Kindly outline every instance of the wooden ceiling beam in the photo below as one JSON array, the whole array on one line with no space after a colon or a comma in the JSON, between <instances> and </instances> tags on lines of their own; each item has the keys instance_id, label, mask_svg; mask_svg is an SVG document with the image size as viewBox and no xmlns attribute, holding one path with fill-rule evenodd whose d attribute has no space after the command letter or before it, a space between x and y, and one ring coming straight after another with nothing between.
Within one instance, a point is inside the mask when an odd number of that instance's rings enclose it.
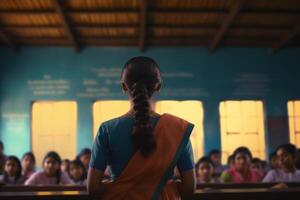
<instances>
[{"instance_id":1,"label":"wooden ceiling beam","mask_svg":"<svg viewBox=\"0 0 300 200\"><path fill-rule=\"evenodd\" d=\"M59 1L60 0L52 0L52 2L54 6L56 12L59 16L64 28L66 33L68 36L68 38L73 45L74 48L76 52L78 52L80 51L80 47L78 41L77 41L74 33L67 18L64 13L63 9Z\"/></svg>"},{"instance_id":2,"label":"wooden ceiling beam","mask_svg":"<svg viewBox=\"0 0 300 200\"><path fill-rule=\"evenodd\" d=\"M139 33L138 46L140 51L143 52L145 49L147 33L147 10L148 4L147 0L140 0L140 4L139 23L140 21L139 28Z\"/></svg>"},{"instance_id":3,"label":"wooden ceiling beam","mask_svg":"<svg viewBox=\"0 0 300 200\"><path fill-rule=\"evenodd\" d=\"M148 13L161 13L170 14L179 13L184 14L188 13L193 14L228 14L227 10L221 9L201 9L197 8L193 9L194 8L186 9L178 9L174 8L170 9L152 9L148 8ZM138 14L140 11L140 9L128 9L124 8L120 9L115 9L104 8L102 9L78 9L76 10L64 9L64 13L69 14L97 14L101 13L108 14L112 13L113 14L117 13L122 14ZM299 15L300 11L300 10L249 10L245 9L243 13L246 14L264 14L290 16L295 16ZM50 9L32 10L24 10L21 9L17 10L0 10L0 15L14 14L15 15L31 15L38 14L36 15L47 14L56 14L56 12Z\"/></svg>"},{"instance_id":4,"label":"wooden ceiling beam","mask_svg":"<svg viewBox=\"0 0 300 200\"><path fill-rule=\"evenodd\" d=\"M220 28L215 35L212 41L209 46L210 53L211 52L213 52L217 47L223 38L226 32L233 23L234 20L240 12L243 7L245 3L245 0L237 0L236 4L232 7L229 14L225 19Z\"/></svg>"},{"instance_id":5,"label":"wooden ceiling beam","mask_svg":"<svg viewBox=\"0 0 300 200\"><path fill-rule=\"evenodd\" d=\"M17 46L13 39L11 37L6 31L1 28L0 31L0 39L1 37L3 41L10 47L14 50L17 50Z\"/></svg>"},{"instance_id":6,"label":"wooden ceiling beam","mask_svg":"<svg viewBox=\"0 0 300 200\"><path fill-rule=\"evenodd\" d=\"M187 24L151 24L147 23L147 27L152 28L160 28L181 29L179 28L186 29L212 29L216 30L220 27L216 25L203 24L201 25L195 24L197 25ZM292 27L287 25L283 26L282 25L272 26L250 25L236 25L232 28L234 29L255 30L256 30L277 31L281 30L284 31L290 31ZM74 23L73 27L76 29L103 28L137 28L139 24L133 24L127 23L129 24L85 24L75 25ZM27 24L21 25L16 24L14 25L8 25L2 26L0 24L0 29L6 30L17 29L21 30L24 29L57 29L64 28L63 26L59 25L34 25L36 24L28 25Z\"/></svg>"},{"instance_id":7,"label":"wooden ceiling beam","mask_svg":"<svg viewBox=\"0 0 300 200\"><path fill-rule=\"evenodd\" d=\"M152 38L147 40L147 44L150 46L207 46L209 43L209 38L203 38ZM137 46L137 41L135 37L117 37L113 38L103 37L97 37L93 38L82 38L78 40L83 44L94 46ZM15 41L23 45L34 46L51 46L55 45L64 46L68 46L73 45L65 38L20 38ZM260 41L251 38L239 39L231 38L233 39L224 39L224 43L221 45L246 46L244 45L253 46L269 46L273 42L272 40Z\"/></svg>"},{"instance_id":8,"label":"wooden ceiling beam","mask_svg":"<svg viewBox=\"0 0 300 200\"><path fill-rule=\"evenodd\" d=\"M279 51L279 50L285 46L296 37L296 35L300 34L300 25L296 26L288 33L282 36L280 40L272 45L273 54L274 53L275 53Z\"/></svg>"}]
</instances>

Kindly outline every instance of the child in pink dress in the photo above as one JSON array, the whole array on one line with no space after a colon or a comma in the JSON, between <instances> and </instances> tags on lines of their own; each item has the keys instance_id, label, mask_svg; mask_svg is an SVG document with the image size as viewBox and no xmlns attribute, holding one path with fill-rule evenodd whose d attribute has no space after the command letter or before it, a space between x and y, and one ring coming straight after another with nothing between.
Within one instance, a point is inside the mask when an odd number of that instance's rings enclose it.
<instances>
[{"instance_id":1,"label":"child in pink dress","mask_svg":"<svg viewBox=\"0 0 300 200\"><path fill-rule=\"evenodd\" d=\"M247 147L239 147L234 151L233 156L233 166L229 169L222 173L221 178L221 182L228 183L252 183L259 182L262 178L260 174L255 171L250 167L252 158L252 155L250 151Z\"/></svg>"},{"instance_id":2,"label":"child in pink dress","mask_svg":"<svg viewBox=\"0 0 300 200\"><path fill-rule=\"evenodd\" d=\"M43 170L34 173L25 183L25 185L57 185L72 184L72 182L69 178L67 174L61 171L60 167L61 163L61 158L56 152L52 151L48 152L44 158L43 163Z\"/></svg>"}]
</instances>

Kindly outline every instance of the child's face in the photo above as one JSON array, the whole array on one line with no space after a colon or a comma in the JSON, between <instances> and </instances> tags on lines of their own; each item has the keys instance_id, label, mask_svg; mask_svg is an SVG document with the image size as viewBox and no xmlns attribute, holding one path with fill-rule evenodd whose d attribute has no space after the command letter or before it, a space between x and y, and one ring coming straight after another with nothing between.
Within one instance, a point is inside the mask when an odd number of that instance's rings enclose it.
<instances>
[{"instance_id":1,"label":"child's face","mask_svg":"<svg viewBox=\"0 0 300 200\"><path fill-rule=\"evenodd\" d=\"M18 167L17 168L17 163L15 161L11 160L7 160L5 164L5 169L4 167L5 172L9 175L7 176L11 176L13 177L17 175Z\"/></svg>"},{"instance_id":2,"label":"child's face","mask_svg":"<svg viewBox=\"0 0 300 200\"><path fill-rule=\"evenodd\" d=\"M71 164L70 167L70 176L71 176L73 180L77 181L80 180L80 179L82 176L84 172L82 168L82 167L79 166L74 164Z\"/></svg>"},{"instance_id":3,"label":"child's face","mask_svg":"<svg viewBox=\"0 0 300 200\"><path fill-rule=\"evenodd\" d=\"M277 152L278 162L280 167L284 168L288 168L293 166L294 164L294 160L292 155L287 152L283 149L279 149Z\"/></svg>"},{"instance_id":4,"label":"child's face","mask_svg":"<svg viewBox=\"0 0 300 200\"><path fill-rule=\"evenodd\" d=\"M279 167L279 163L277 155L273 156L270 160L270 165L272 169L278 169Z\"/></svg>"},{"instance_id":5,"label":"child's face","mask_svg":"<svg viewBox=\"0 0 300 200\"><path fill-rule=\"evenodd\" d=\"M43 166L45 172L47 176L51 176L49 177L55 176L56 173L59 168L60 167L58 162L52 158L50 157L49 157L45 159Z\"/></svg>"},{"instance_id":6,"label":"child's face","mask_svg":"<svg viewBox=\"0 0 300 200\"><path fill-rule=\"evenodd\" d=\"M26 155L28 156L25 156L22 160L22 167L25 171L29 171L33 170L34 166L34 162L32 158L33 157Z\"/></svg>"},{"instance_id":7,"label":"child's face","mask_svg":"<svg viewBox=\"0 0 300 200\"><path fill-rule=\"evenodd\" d=\"M264 169L262 164L260 163L251 163L251 169L259 173L259 174L263 174L264 173Z\"/></svg>"},{"instance_id":8,"label":"child's face","mask_svg":"<svg viewBox=\"0 0 300 200\"><path fill-rule=\"evenodd\" d=\"M251 160L249 155L248 154L240 153L239 153L235 156L234 161L234 165L237 170L245 170L249 168L250 166Z\"/></svg>"},{"instance_id":9,"label":"child's face","mask_svg":"<svg viewBox=\"0 0 300 200\"><path fill-rule=\"evenodd\" d=\"M198 178L206 182L209 182L211 179L213 175L214 171L212 164L208 162L204 162L200 164L197 170L197 172Z\"/></svg>"},{"instance_id":10,"label":"child's face","mask_svg":"<svg viewBox=\"0 0 300 200\"><path fill-rule=\"evenodd\" d=\"M213 154L212 154L210 158L215 165L220 165L221 163L221 155L217 153Z\"/></svg>"},{"instance_id":11,"label":"child's face","mask_svg":"<svg viewBox=\"0 0 300 200\"><path fill-rule=\"evenodd\" d=\"M63 161L60 167L61 167L61 171L66 172L67 172L69 163L65 161Z\"/></svg>"},{"instance_id":12,"label":"child's face","mask_svg":"<svg viewBox=\"0 0 300 200\"><path fill-rule=\"evenodd\" d=\"M80 160L86 168L88 168L91 156L91 154L83 154L80 158Z\"/></svg>"}]
</instances>

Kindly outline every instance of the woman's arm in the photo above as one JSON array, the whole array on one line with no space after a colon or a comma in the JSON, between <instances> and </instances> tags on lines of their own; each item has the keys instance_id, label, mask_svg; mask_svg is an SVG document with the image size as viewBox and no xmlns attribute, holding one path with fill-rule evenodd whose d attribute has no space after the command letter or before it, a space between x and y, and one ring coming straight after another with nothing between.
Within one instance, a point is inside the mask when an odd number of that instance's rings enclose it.
<instances>
[{"instance_id":1,"label":"woman's arm","mask_svg":"<svg viewBox=\"0 0 300 200\"><path fill-rule=\"evenodd\" d=\"M87 184L87 190L90 195L94 197L100 197L103 193L105 190L105 185L102 181L104 174L104 172L100 170L96 169L90 167L88 171Z\"/></svg>"},{"instance_id":2,"label":"woman's arm","mask_svg":"<svg viewBox=\"0 0 300 200\"><path fill-rule=\"evenodd\" d=\"M193 197L196 187L195 174L194 169L189 170L184 172L181 172L181 178L182 182L180 182L176 185L178 185L178 189L180 194L182 198L182 199L186 200L184 199L190 200L188 199L193 199Z\"/></svg>"}]
</instances>

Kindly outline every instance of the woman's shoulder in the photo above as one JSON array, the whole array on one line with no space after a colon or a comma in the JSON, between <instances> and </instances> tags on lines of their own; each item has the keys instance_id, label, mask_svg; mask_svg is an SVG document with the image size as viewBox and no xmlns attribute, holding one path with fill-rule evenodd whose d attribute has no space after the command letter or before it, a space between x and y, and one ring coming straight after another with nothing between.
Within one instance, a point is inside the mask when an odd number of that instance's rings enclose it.
<instances>
[{"instance_id":1,"label":"woman's shoulder","mask_svg":"<svg viewBox=\"0 0 300 200\"><path fill-rule=\"evenodd\" d=\"M100 124L100 130L101 128L104 129L112 129L117 127L121 125L125 125L129 123L129 122L133 122L134 120L134 118L120 116L120 117L113 118L105 121Z\"/></svg>"}]
</instances>

